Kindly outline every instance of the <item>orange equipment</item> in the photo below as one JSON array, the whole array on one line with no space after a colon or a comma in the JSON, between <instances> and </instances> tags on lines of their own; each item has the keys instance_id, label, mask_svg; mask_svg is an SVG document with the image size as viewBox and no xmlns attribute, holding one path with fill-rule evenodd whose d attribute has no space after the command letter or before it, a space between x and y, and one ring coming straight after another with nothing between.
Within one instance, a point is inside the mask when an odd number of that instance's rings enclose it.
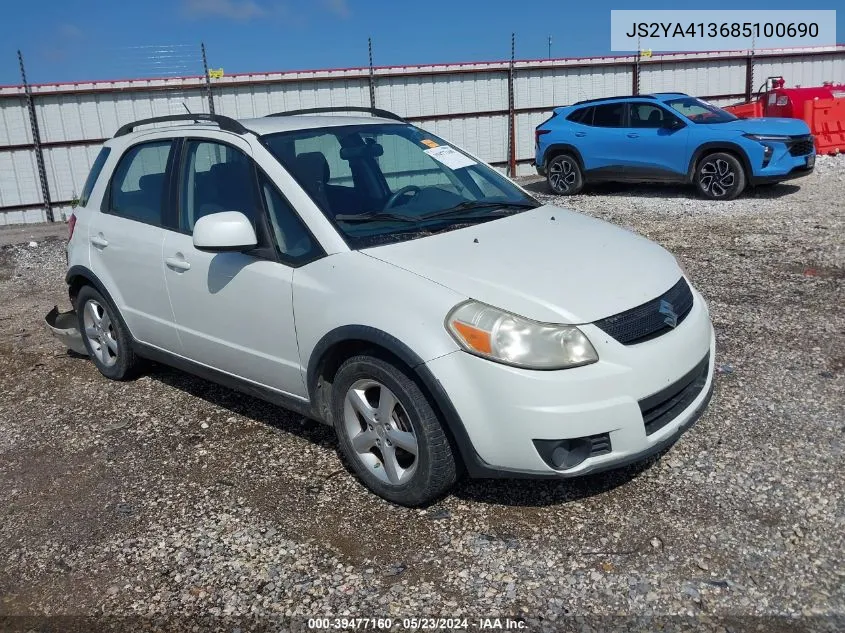
<instances>
[{"instance_id":1,"label":"orange equipment","mask_svg":"<svg viewBox=\"0 0 845 633\"><path fill-rule=\"evenodd\" d=\"M834 84L828 81L819 87L804 87L784 88L785 80L781 77L768 77L754 101L725 107L724 109L741 118L770 117L802 118L808 125L815 138L816 150L818 154L833 154L845 152L845 84Z\"/></svg>"}]
</instances>

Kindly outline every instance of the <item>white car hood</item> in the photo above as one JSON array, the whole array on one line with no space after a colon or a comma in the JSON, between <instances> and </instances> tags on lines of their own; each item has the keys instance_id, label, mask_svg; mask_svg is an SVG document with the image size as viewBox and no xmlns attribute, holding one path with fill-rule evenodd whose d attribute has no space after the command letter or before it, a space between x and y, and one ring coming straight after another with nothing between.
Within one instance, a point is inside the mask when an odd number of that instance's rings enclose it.
<instances>
[{"instance_id":1,"label":"white car hood","mask_svg":"<svg viewBox=\"0 0 845 633\"><path fill-rule=\"evenodd\" d=\"M657 297L672 287L683 274L673 256L657 244L617 226L571 211L546 205L519 214L457 230L436 234L429 237L366 249L360 252L438 283L468 297L538 321L577 324L588 323L632 308Z\"/></svg>"}]
</instances>

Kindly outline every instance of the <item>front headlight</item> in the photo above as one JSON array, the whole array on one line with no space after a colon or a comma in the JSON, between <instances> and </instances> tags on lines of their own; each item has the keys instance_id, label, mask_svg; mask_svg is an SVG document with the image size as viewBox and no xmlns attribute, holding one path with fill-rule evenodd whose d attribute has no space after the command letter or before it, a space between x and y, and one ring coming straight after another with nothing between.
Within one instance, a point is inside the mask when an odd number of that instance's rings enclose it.
<instances>
[{"instance_id":1,"label":"front headlight","mask_svg":"<svg viewBox=\"0 0 845 633\"><path fill-rule=\"evenodd\" d=\"M761 142L781 142L786 143L792 140L791 136L786 135L766 134L743 134L744 137L756 141Z\"/></svg>"},{"instance_id":2,"label":"front headlight","mask_svg":"<svg viewBox=\"0 0 845 633\"><path fill-rule=\"evenodd\" d=\"M475 301L468 301L454 307L446 319L447 328L462 348L471 353L513 366L534 369L563 369L592 363L598 360L597 353L588 339L576 326L539 323Z\"/></svg>"}]
</instances>

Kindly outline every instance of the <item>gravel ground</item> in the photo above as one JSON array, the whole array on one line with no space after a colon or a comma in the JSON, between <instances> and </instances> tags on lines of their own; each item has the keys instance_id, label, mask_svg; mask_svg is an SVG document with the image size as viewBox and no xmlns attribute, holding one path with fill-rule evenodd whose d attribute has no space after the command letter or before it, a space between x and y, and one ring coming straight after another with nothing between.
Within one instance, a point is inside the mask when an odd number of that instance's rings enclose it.
<instances>
[{"instance_id":1,"label":"gravel ground","mask_svg":"<svg viewBox=\"0 0 845 633\"><path fill-rule=\"evenodd\" d=\"M400 625L402 617L460 616L479 629L478 616L524 617L528 630L842 631L845 627L845 460L845 262L842 202L845 198L845 157L819 159L816 174L792 183L763 188L727 204L701 201L688 188L605 186L569 199L541 197L632 229L670 248L709 301L718 338L715 396L707 413L667 454L638 466L573 482L467 481L436 505L421 511L394 507L371 495L341 466L331 429L168 368L155 367L134 382L114 383L101 378L91 363L60 348L42 327L41 318L55 303L65 306L63 241L57 239L0 248L0 557L0 630L200 630L305 629L305 616L387 616Z\"/></svg>"}]
</instances>

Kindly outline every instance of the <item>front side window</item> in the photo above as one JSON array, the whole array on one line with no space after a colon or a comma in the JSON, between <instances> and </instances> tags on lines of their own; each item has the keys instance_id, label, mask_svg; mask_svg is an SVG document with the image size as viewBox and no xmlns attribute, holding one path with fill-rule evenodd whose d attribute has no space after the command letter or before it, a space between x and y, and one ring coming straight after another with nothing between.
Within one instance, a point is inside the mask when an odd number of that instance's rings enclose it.
<instances>
[{"instance_id":1,"label":"front side window","mask_svg":"<svg viewBox=\"0 0 845 633\"><path fill-rule=\"evenodd\" d=\"M270 222L278 249L282 256L284 261L299 264L303 264L322 256L322 251L310 234L287 200L283 197L267 176L262 174L259 179L260 191L268 211Z\"/></svg>"},{"instance_id":2,"label":"front side window","mask_svg":"<svg viewBox=\"0 0 845 633\"><path fill-rule=\"evenodd\" d=\"M658 106L647 103L639 103L635 102L630 104L630 127L637 128L659 128L664 126L664 120L671 116L669 113Z\"/></svg>"},{"instance_id":3,"label":"front side window","mask_svg":"<svg viewBox=\"0 0 845 633\"><path fill-rule=\"evenodd\" d=\"M685 97L666 101L666 104L681 114L694 123L702 123L706 124L715 123L723 123L737 120L736 116L714 105L700 99L692 97Z\"/></svg>"},{"instance_id":4,"label":"front side window","mask_svg":"<svg viewBox=\"0 0 845 633\"><path fill-rule=\"evenodd\" d=\"M84 185L78 201L79 206L86 207L93 189L107 159L111 150L107 147L103 147L99 152L92 166Z\"/></svg>"},{"instance_id":5,"label":"front side window","mask_svg":"<svg viewBox=\"0 0 845 633\"><path fill-rule=\"evenodd\" d=\"M173 144L170 140L145 143L133 146L123 155L112 178L110 190L109 211L118 216L158 226L162 226L162 213L165 201L166 177L167 167Z\"/></svg>"},{"instance_id":6,"label":"front side window","mask_svg":"<svg viewBox=\"0 0 845 633\"><path fill-rule=\"evenodd\" d=\"M191 140L186 145L185 171L182 176L182 188L180 210L180 229L184 232L191 234L197 220L206 215L226 211L239 211L249 218L255 227L260 205L256 189L256 180L252 160L243 152L231 146L218 142Z\"/></svg>"},{"instance_id":7,"label":"front side window","mask_svg":"<svg viewBox=\"0 0 845 633\"><path fill-rule=\"evenodd\" d=\"M493 169L478 162L434 135L408 124L368 124L307 129L266 135L262 141L344 236L353 248L418 237L434 232L491 220L537 206L537 202Z\"/></svg>"}]
</instances>

